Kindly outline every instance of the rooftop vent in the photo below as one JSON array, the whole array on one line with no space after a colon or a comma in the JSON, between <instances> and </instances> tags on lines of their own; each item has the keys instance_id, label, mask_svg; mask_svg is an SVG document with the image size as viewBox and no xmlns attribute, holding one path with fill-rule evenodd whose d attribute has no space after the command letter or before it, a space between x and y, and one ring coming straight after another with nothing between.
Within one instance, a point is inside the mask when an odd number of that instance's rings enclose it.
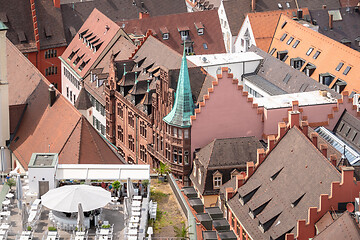
<instances>
[{"instance_id":1,"label":"rooftop vent","mask_svg":"<svg viewBox=\"0 0 360 240\"><path fill-rule=\"evenodd\" d=\"M52 28L48 25L47 24L44 28L44 30L46 38L50 38L53 34L52 32Z\"/></svg>"},{"instance_id":2,"label":"rooftop vent","mask_svg":"<svg viewBox=\"0 0 360 240\"><path fill-rule=\"evenodd\" d=\"M279 9L283 9L282 5L280 4L282 3L278 3L278 7Z\"/></svg>"},{"instance_id":3,"label":"rooftop vent","mask_svg":"<svg viewBox=\"0 0 360 240\"><path fill-rule=\"evenodd\" d=\"M19 41L22 43L26 43L27 41L26 35L25 35L24 31L18 31L17 33Z\"/></svg>"}]
</instances>

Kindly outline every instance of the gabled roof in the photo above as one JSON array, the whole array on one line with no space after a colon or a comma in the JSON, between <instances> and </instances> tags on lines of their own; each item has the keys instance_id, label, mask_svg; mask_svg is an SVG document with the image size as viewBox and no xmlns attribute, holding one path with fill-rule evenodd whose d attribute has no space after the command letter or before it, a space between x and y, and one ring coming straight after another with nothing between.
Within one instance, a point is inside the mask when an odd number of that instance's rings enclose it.
<instances>
[{"instance_id":1,"label":"gabled roof","mask_svg":"<svg viewBox=\"0 0 360 240\"><path fill-rule=\"evenodd\" d=\"M358 225L354 218L352 217L348 211L345 211L341 216L333 221L328 227L312 239L316 240L320 240L325 239L323 240L332 239L360 239L360 230Z\"/></svg>"},{"instance_id":2,"label":"gabled roof","mask_svg":"<svg viewBox=\"0 0 360 240\"><path fill-rule=\"evenodd\" d=\"M255 38L256 46L264 51L268 51L277 25L281 14L284 14L291 18L297 15L297 9L284 9L286 10L281 10L261 12L250 13L247 15L249 19L254 37ZM309 17L309 10L306 8L302 8L303 19L307 14ZM266 24L263 23L266 22Z\"/></svg>"},{"instance_id":3,"label":"gabled roof","mask_svg":"<svg viewBox=\"0 0 360 240\"><path fill-rule=\"evenodd\" d=\"M73 39L60 58L63 63L73 70L73 73L75 73L82 78L86 77L89 71L94 64L100 61L100 57L103 56L110 47L110 43L115 39L120 37L120 32L121 30L118 25L96 9L94 9L77 34L77 36Z\"/></svg>"},{"instance_id":4,"label":"gabled roof","mask_svg":"<svg viewBox=\"0 0 360 240\"><path fill-rule=\"evenodd\" d=\"M311 10L311 16L316 22L319 27L318 32L336 41L340 42L346 39L346 40L350 41L351 45L350 47L360 52L359 42L354 40L360 36L360 16L359 12L356 12L354 8L341 8L335 10L331 9ZM337 20L333 21L333 27L331 30L329 27L329 13L331 10L341 14L341 20ZM355 2L359 2L358 0Z\"/></svg>"},{"instance_id":5,"label":"gabled roof","mask_svg":"<svg viewBox=\"0 0 360 240\"><path fill-rule=\"evenodd\" d=\"M360 52L356 51L317 32L291 19L282 14L275 32L274 37L269 50L275 48L277 52L282 51L287 51L288 58L284 62L290 65L291 59L302 58L305 62L299 71L301 71L310 63L316 67L311 76L314 79L318 81L322 74L335 76L333 81L328 85L331 89L337 84L342 84L341 80L346 82L345 90L351 92L353 91L360 92L360 69L357 63L360 62ZM292 47L296 39L300 41L296 48ZM294 38L290 45L286 44L291 40L290 37ZM339 71L336 70L341 63L343 63ZM309 48L314 48L311 52Z\"/></svg>"},{"instance_id":6,"label":"gabled roof","mask_svg":"<svg viewBox=\"0 0 360 240\"><path fill-rule=\"evenodd\" d=\"M172 126L183 128L187 128L191 126L190 116L194 115L194 104L193 100L188 69L186 57L185 48L184 49L181 66L179 75L177 85L174 104L169 114L163 118L163 121Z\"/></svg>"},{"instance_id":7,"label":"gabled roof","mask_svg":"<svg viewBox=\"0 0 360 240\"><path fill-rule=\"evenodd\" d=\"M0 4L1 8L0 13L1 21L9 28L6 37L22 52L29 52L36 51L36 46L31 13L31 6L29 0L18 0L15 5L13 1L4 0L0 0ZM21 42L19 36L25 36L25 41Z\"/></svg>"},{"instance_id":8,"label":"gabled roof","mask_svg":"<svg viewBox=\"0 0 360 240\"><path fill-rule=\"evenodd\" d=\"M70 29L76 33L80 28L93 10L95 8L104 13L113 21L122 21L128 19L137 19L140 12L148 12L152 16L157 16L178 13L183 13L187 11L185 1L181 0L135 0L131 1L117 0L107 1L109 0L97 0L95 1L78 1L76 2L72 1L69 3L61 5L61 12L62 12L64 28L66 35L67 42L70 43L73 37Z\"/></svg>"},{"instance_id":9,"label":"gabled roof","mask_svg":"<svg viewBox=\"0 0 360 240\"><path fill-rule=\"evenodd\" d=\"M196 153L196 157L205 169L213 168L215 169L220 167L240 165L246 166L247 161L252 161L256 163L257 149L264 147L255 137L239 137L236 138L215 139Z\"/></svg>"},{"instance_id":10,"label":"gabled roof","mask_svg":"<svg viewBox=\"0 0 360 240\"><path fill-rule=\"evenodd\" d=\"M59 153L59 163L101 163L118 164L123 163L122 159L108 143L100 135L91 125L60 93L56 91L56 99L54 103L51 107L48 106L49 98L49 83L46 79L10 41L7 42L8 69L9 81L9 99L10 111L13 106L26 105L22 112L23 116L19 120L19 127L11 138L10 149L26 170L33 152L52 152Z\"/></svg>"},{"instance_id":11,"label":"gabled roof","mask_svg":"<svg viewBox=\"0 0 360 240\"><path fill-rule=\"evenodd\" d=\"M223 1L223 3L226 15L231 32L232 36L237 36L238 33L244 20L247 13L251 12L251 1L249 0L226 0L228 1Z\"/></svg>"},{"instance_id":12,"label":"gabled roof","mask_svg":"<svg viewBox=\"0 0 360 240\"><path fill-rule=\"evenodd\" d=\"M290 93L307 92L318 90L325 90L331 93L332 97L336 98L340 98L340 94L331 89L326 86L307 76L303 73L297 70L255 46L251 46L249 50L264 58L260 66L257 70L255 74L250 74L244 77L244 78L257 86L267 92L271 95L277 95L284 94L282 91L286 93Z\"/></svg>"},{"instance_id":13,"label":"gabled roof","mask_svg":"<svg viewBox=\"0 0 360 240\"><path fill-rule=\"evenodd\" d=\"M307 218L309 207L318 206L319 198L320 194L330 194L332 182L341 180L341 175L337 170L299 129L295 126L288 130L284 136L277 144L258 167L255 171L237 191L235 195L227 203L231 210L249 235L254 239L277 239L283 236L287 233L297 233L297 220ZM249 210L253 212L254 218L250 217ZM239 203L241 199L245 204Z\"/></svg>"},{"instance_id":14,"label":"gabled roof","mask_svg":"<svg viewBox=\"0 0 360 240\"><path fill-rule=\"evenodd\" d=\"M180 30L189 30L190 41L193 42L193 49L195 54L225 53L226 52L217 10L211 10L207 11L204 11L188 13L183 13L139 19L117 22L119 26L123 28L128 34L145 35L148 30L152 30L152 31L156 38L176 51L181 54L183 51L183 41L180 34ZM200 22L204 24L203 35L198 35L197 29L195 23L197 23ZM165 28L168 30L169 38L167 39L163 39L161 28ZM207 44L207 49L205 49L204 44Z\"/></svg>"},{"instance_id":15,"label":"gabled roof","mask_svg":"<svg viewBox=\"0 0 360 240\"><path fill-rule=\"evenodd\" d=\"M200 184L195 177L194 171L190 176L192 182L201 194L209 195L218 193L220 189L214 189L213 184L213 176L218 170L222 175L222 182L224 183L231 180L231 172L235 169L240 170L244 170L248 161L256 162L257 156L257 149L264 147L255 137L240 137L236 138L215 139L207 145L200 149L196 154L196 161L199 161L199 167L204 170Z\"/></svg>"}]
</instances>

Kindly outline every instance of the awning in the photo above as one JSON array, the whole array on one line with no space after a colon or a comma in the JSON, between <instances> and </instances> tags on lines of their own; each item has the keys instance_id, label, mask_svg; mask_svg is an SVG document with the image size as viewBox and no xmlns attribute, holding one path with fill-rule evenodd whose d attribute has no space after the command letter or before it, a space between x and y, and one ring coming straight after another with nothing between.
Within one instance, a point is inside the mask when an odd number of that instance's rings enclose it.
<instances>
[{"instance_id":1,"label":"awning","mask_svg":"<svg viewBox=\"0 0 360 240\"><path fill-rule=\"evenodd\" d=\"M92 180L126 180L129 178L133 180L141 180L150 179L150 165L122 165L100 164L59 164L57 168L55 178L59 180L63 179Z\"/></svg>"}]
</instances>

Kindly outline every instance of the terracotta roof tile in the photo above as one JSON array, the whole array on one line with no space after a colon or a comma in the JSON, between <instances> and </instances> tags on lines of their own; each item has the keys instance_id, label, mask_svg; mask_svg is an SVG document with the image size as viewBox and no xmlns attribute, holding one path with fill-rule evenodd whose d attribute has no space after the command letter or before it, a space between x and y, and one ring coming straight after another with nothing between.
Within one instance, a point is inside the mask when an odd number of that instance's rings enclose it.
<instances>
[{"instance_id":1,"label":"terracotta roof tile","mask_svg":"<svg viewBox=\"0 0 360 240\"><path fill-rule=\"evenodd\" d=\"M183 47L181 37L179 31L189 30L189 34L190 38L193 43L193 47L195 54L201 54L224 53L226 52L224 44L217 10L210 10L208 11L202 11L198 12L174 14L170 15L154 17L117 22L128 34L130 34L140 30L144 34L150 29L154 29L156 33L155 37L163 43L169 46L182 55ZM195 22L204 22L204 34L199 35L195 26ZM169 39L163 39L162 34L166 27L169 33ZM203 44L207 44L208 48L204 50Z\"/></svg>"},{"instance_id":2,"label":"terracotta roof tile","mask_svg":"<svg viewBox=\"0 0 360 240\"><path fill-rule=\"evenodd\" d=\"M335 77L329 85L330 89L334 87L338 80L342 80L346 82L345 90L350 91L360 92L360 68L357 63L360 62L360 52L354 50L319 33L295 21L282 14L275 32L273 40L269 49L275 48L278 51L288 51L288 57L285 62L290 65L291 59L300 57L305 60L305 63L300 70L302 71L309 62L317 67L316 68L311 76L311 77L319 82L320 74L329 73ZM292 44L288 45L287 42L291 36L292 37L300 42L296 48L292 47ZM336 70L337 66L342 62L344 64L339 71ZM311 47L313 50L308 56L307 53ZM351 67L350 71L346 74L345 69ZM316 59L315 55L318 51L320 53ZM281 41L282 36L285 36L285 40ZM282 25L286 22L286 25Z\"/></svg>"},{"instance_id":3,"label":"terracotta roof tile","mask_svg":"<svg viewBox=\"0 0 360 240\"><path fill-rule=\"evenodd\" d=\"M250 13L247 15L249 19L257 47L265 51L268 51L276 28L281 14L284 14L291 18L293 17L293 14L297 15L297 9L285 9L287 10L282 10L262 12ZM309 11L307 8L303 8L303 16L309 15ZM266 22L266 24L263 23Z\"/></svg>"},{"instance_id":4,"label":"terracotta roof tile","mask_svg":"<svg viewBox=\"0 0 360 240\"><path fill-rule=\"evenodd\" d=\"M10 106L28 105L21 120L19 127L10 144L10 148L22 166L26 169L33 152L54 152L59 153L59 162L74 163L123 163L121 159L108 144L82 115L56 90L56 99L51 108L48 104L49 98L49 93L48 89L50 84L28 60L16 48L10 41L7 42L8 70L8 75L13 77L8 79L9 83L9 96L18 96L19 100L10 97Z\"/></svg>"}]
</instances>

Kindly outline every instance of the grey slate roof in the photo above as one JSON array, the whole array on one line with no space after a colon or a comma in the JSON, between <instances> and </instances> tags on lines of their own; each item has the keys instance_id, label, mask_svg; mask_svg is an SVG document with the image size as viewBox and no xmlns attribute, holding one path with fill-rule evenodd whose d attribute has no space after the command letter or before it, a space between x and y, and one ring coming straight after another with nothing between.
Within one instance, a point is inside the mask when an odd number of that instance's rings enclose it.
<instances>
[{"instance_id":1,"label":"grey slate roof","mask_svg":"<svg viewBox=\"0 0 360 240\"><path fill-rule=\"evenodd\" d=\"M17 0L17 4L14 4L14 1L0 0L0 7L1 5L0 14L0 20L9 28L6 35L13 44L23 53L35 51L36 47L34 34L31 13L31 8L29 0ZM19 35L21 35L24 34L27 41L22 43L19 39Z\"/></svg>"},{"instance_id":2,"label":"grey slate roof","mask_svg":"<svg viewBox=\"0 0 360 240\"><path fill-rule=\"evenodd\" d=\"M71 3L61 5L61 9L66 37L67 42L69 43L73 37L69 29L74 29L76 33L80 28L95 7L109 18L114 21L121 21L129 19L135 19L139 17L139 13L147 11L152 16L157 16L178 13L182 13L187 11L184 0L125 0L95 0L91 1Z\"/></svg>"},{"instance_id":3,"label":"grey slate roof","mask_svg":"<svg viewBox=\"0 0 360 240\"><path fill-rule=\"evenodd\" d=\"M199 162L199 167L204 171L202 175L201 183L197 180L193 172L191 173L190 178L198 190L204 195L217 194L219 189L213 189L213 174L217 171L222 172L222 182L225 183L229 181L231 177L231 172L236 168L238 172L246 170L246 162L251 161L256 162L257 156L257 149L264 147L255 137L237 137L239 138L216 139L201 149L196 154L196 158Z\"/></svg>"},{"instance_id":4,"label":"grey slate roof","mask_svg":"<svg viewBox=\"0 0 360 240\"><path fill-rule=\"evenodd\" d=\"M251 74L244 77L255 83L261 83L262 89L271 93L275 93L280 92L279 88L280 89L287 93L295 93L303 91L305 92L319 90L325 90L331 93L332 97L339 98L342 96L333 90L309 77L308 77L303 73L296 69L295 69L260 49L255 46L251 46L249 50L250 51L254 52L264 58L264 59L260 67L256 70L257 79L251 78ZM287 75L291 76L287 82L284 82L284 80ZM277 88L273 88L275 84ZM265 84L266 81L270 82Z\"/></svg>"},{"instance_id":5,"label":"grey slate roof","mask_svg":"<svg viewBox=\"0 0 360 240\"><path fill-rule=\"evenodd\" d=\"M326 8L329 9L337 9L341 7L340 2L339 0L297 0L297 2L299 6L299 8L303 8L306 7L310 10L318 9L322 9L323 5L326 5Z\"/></svg>"},{"instance_id":6,"label":"grey slate roof","mask_svg":"<svg viewBox=\"0 0 360 240\"><path fill-rule=\"evenodd\" d=\"M279 95L285 94L289 93L285 91L275 85L269 81L258 75L248 75L250 76L246 76L245 79L255 85L262 89L270 95Z\"/></svg>"},{"instance_id":7,"label":"grey slate roof","mask_svg":"<svg viewBox=\"0 0 360 240\"><path fill-rule=\"evenodd\" d=\"M87 93L85 89L85 87L82 87L80 91L78 96L74 105L76 109L81 110L86 110L92 107L92 104Z\"/></svg>"},{"instance_id":8,"label":"grey slate roof","mask_svg":"<svg viewBox=\"0 0 360 240\"><path fill-rule=\"evenodd\" d=\"M227 203L230 208L241 222L241 224L253 239L282 239L285 233L291 232L296 234L297 230L297 220L302 219L307 219L309 207L318 206L319 202L319 198L321 194L330 194L332 182L341 180L341 175L338 171L297 127L294 127L289 130L247 181L239 188L234 196ZM254 213L255 217L253 219L249 214L249 209ZM263 226L265 231L260 230L259 226ZM240 204L240 200L244 200L244 204Z\"/></svg>"},{"instance_id":9,"label":"grey slate roof","mask_svg":"<svg viewBox=\"0 0 360 240\"><path fill-rule=\"evenodd\" d=\"M337 10L340 12L342 20L337 21L333 21L333 29L329 29L329 15L328 11L331 9L311 10L310 12L313 20L315 20L319 28L318 32L336 41L340 42L345 39L351 41L351 48L356 49L354 50L360 51L359 43L354 40L360 36L360 16L359 12L355 12L353 8L341 8Z\"/></svg>"},{"instance_id":10,"label":"grey slate roof","mask_svg":"<svg viewBox=\"0 0 360 240\"><path fill-rule=\"evenodd\" d=\"M347 112L348 111L345 111L339 120L334 129L335 134L338 136L348 144L356 151L360 154L360 120L355 117Z\"/></svg>"}]
</instances>

